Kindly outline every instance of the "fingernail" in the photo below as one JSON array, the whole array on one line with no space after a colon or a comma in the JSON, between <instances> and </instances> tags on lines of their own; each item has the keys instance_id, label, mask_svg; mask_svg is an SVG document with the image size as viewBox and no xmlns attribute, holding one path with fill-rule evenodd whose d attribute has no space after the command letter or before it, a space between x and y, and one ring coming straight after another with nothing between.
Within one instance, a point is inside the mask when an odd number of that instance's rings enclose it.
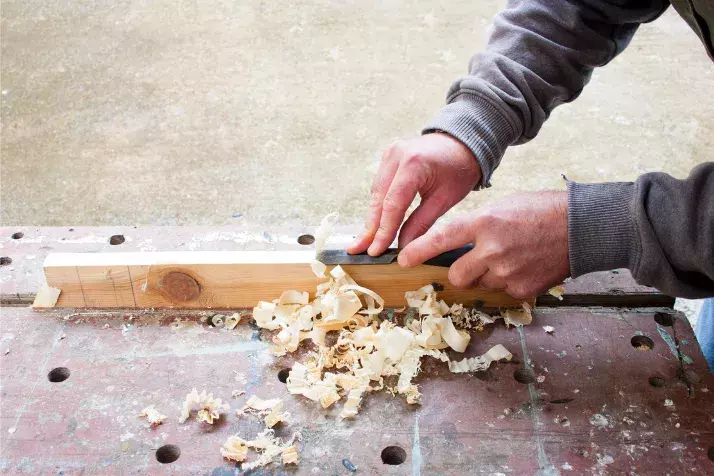
<instances>
[{"instance_id":1,"label":"fingernail","mask_svg":"<svg viewBox=\"0 0 714 476\"><path fill-rule=\"evenodd\" d=\"M374 244L372 244L368 249L368 254L371 256L376 256L380 253L377 252L378 250L377 246Z\"/></svg>"},{"instance_id":2,"label":"fingernail","mask_svg":"<svg viewBox=\"0 0 714 476\"><path fill-rule=\"evenodd\" d=\"M409 265L407 257L403 254L399 254L397 260L399 265L403 267L408 267Z\"/></svg>"}]
</instances>

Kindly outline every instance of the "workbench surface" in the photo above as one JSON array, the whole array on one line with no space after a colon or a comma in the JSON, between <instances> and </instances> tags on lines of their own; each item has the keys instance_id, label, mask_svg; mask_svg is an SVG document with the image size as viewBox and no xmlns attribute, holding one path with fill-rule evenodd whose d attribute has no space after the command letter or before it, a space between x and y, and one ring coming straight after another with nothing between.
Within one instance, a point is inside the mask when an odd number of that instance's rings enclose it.
<instances>
[{"instance_id":1,"label":"workbench surface","mask_svg":"<svg viewBox=\"0 0 714 476\"><path fill-rule=\"evenodd\" d=\"M474 335L466 355L478 355L499 342L515 354L511 363L495 363L489 371L466 376L450 374L445 364L426 357L424 371L416 380L423 394L423 404L414 406L382 392L368 394L355 421L337 421L341 401L326 411L303 397L289 395L277 372L292 365L295 355L275 359L268 350L271 331L257 330L244 321L232 332L200 323L200 313L169 311L128 314L103 312L33 311L27 308L5 308L2 317L2 471L11 474L231 474L235 466L223 461L218 449L228 436L236 433L249 440L262 429L262 420L233 414L250 395L282 398L294 421L278 432L286 436L297 430L302 434L300 466L284 472L303 474L350 474L342 460L347 459L362 474L534 474L540 471L580 474L710 474L714 466L707 453L714 445L714 379L708 371L686 320L676 313L674 327L658 326L651 311L537 309L533 324L525 329L506 329L501 321ZM182 425L177 420L185 396L192 388L205 389L230 403L232 409L212 428L191 419ZM170 417L162 426L152 430L137 414L151 404ZM408 457L400 466L383 465L380 454L387 445L403 447ZM180 446L179 460L164 466L155 459L156 450L166 443ZM543 381L524 385L514 378L514 370L531 368ZM58 366L68 368L71 376L60 383L49 382L48 374ZM654 344L653 350L637 350L630 340L639 335L648 336ZM682 351L681 361L674 346L675 332ZM246 390L246 395L231 399L232 390ZM549 336L541 326L553 325L555 333ZM187 319L182 325L172 325L176 318Z\"/></svg>"},{"instance_id":2,"label":"workbench surface","mask_svg":"<svg viewBox=\"0 0 714 476\"><path fill-rule=\"evenodd\" d=\"M455 375L442 363L425 356L422 373L415 379L423 395L421 405L407 405L403 398L383 392L368 393L355 420L338 421L342 400L326 410L303 397L290 395L277 374L305 354L300 352L276 359L268 350L273 332L258 329L244 318L235 330L218 329L200 321L214 312L172 310L119 312L59 309L41 312L25 307L2 307L0 338L0 468L4 474L238 474L236 465L222 459L218 447L233 433L250 440L264 427L257 417L234 415L250 395L283 399L293 421L276 432L284 437L300 431L300 463L296 468L273 465L252 474L441 474L713 474L714 466L714 376L709 372L685 316L666 308L540 307L536 309L531 326L507 329L501 321L473 334L466 356L479 355L495 344L503 344L515 355L511 363L495 362L487 372ZM100 241L77 236L70 245L60 244L58 229L42 229L43 240L24 232L33 242L10 241L10 230L2 229L3 254L13 255L13 265L2 267L3 300L11 303L13 295L29 296L29 285L40 276L41 253L69 246L96 251ZM209 390L232 406L212 428L190 419L182 425L177 421L185 396L193 388ZM630 284L620 275L569 283L570 295L638 296L635 305L642 306L651 290ZM154 405L169 418L155 430L137 416L147 405ZM389 445L403 448L407 457L400 465L384 465L380 453ZM178 460L164 465L156 460L156 450L170 443L182 450ZM59 383L55 377L59 368L68 368L70 376ZM523 384L523 370L532 370L535 381ZM388 310L382 318L400 319L400 314ZM542 329L545 324L556 328L552 336ZM232 399L233 390L246 390L246 394ZM616 293L602 283L617 282ZM662 302L661 295L652 294L652 302Z\"/></svg>"}]
</instances>

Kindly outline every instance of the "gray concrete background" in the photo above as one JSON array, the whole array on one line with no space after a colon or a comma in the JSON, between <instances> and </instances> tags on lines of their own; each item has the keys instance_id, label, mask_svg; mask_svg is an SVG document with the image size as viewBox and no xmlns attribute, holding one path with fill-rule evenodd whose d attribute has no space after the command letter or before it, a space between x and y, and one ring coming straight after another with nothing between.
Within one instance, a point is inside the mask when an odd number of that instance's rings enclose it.
<instances>
[{"instance_id":1,"label":"gray concrete background","mask_svg":"<svg viewBox=\"0 0 714 476\"><path fill-rule=\"evenodd\" d=\"M2 1L2 103L1 224L10 225L201 224L253 224L274 226L292 223L315 224L328 211L339 210L343 224L360 224L366 210L368 191L381 149L395 138L413 136L441 105L450 83L465 71L470 54L483 46L491 18L503 6L503 1L366 1L266 2L149 0L52 2L33 0ZM460 213L511 192L563 187L560 174L582 181L631 180L642 172L662 170L683 178L696 163L712 159L714 120L714 69L699 41L672 9L656 22L642 27L628 50L596 75L579 100L557 109L537 140L509 150L490 190L472 194L452 212Z\"/></svg>"}]
</instances>

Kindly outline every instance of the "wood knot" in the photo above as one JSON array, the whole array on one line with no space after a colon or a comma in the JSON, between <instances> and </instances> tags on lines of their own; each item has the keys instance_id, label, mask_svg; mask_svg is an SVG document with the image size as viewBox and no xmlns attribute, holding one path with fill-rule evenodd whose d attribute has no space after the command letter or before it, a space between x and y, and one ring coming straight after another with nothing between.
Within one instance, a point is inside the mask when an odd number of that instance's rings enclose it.
<instances>
[{"instance_id":1,"label":"wood knot","mask_svg":"<svg viewBox=\"0 0 714 476\"><path fill-rule=\"evenodd\" d=\"M160 279L158 284L158 288L173 300L180 301L191 301L198 298L201 291L198 282L193 278L187 274L180 272L169 272Z\"/></svg>"}]
</instances>

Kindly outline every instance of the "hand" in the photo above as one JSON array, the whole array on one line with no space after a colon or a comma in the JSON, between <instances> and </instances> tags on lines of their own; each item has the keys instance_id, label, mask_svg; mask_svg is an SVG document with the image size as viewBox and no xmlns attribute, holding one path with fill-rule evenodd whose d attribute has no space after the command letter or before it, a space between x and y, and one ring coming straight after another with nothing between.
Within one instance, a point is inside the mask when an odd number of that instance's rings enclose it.
<instances>
[{"instance_id":1,"label":"hand","mask_svg":"<svg viewBox=\"0 0 714 476\"><path fill-rule=\"evenodd\" d=\"M398 246L403 247L426 232L439 217L464 198L481 180L481 169L476 159L468 148L454 138L444 133L432 133L413 139L394 143L385 152L372 187L370 207L364 230L347 250L350 254L359 253L368 250L369 255L376 256L384 252L395 238L407 210L418 192L422 200L401 229Z\"/></svg>"},{"instance_id":2,"label":"hand","mask_svg":"<svg viewBox=\"0 0 714 476\"><path fill-rule=\"evenodd\" d=\"M449 281L455 286L461 288L476 286L490 290L504 290L514 298L524 298L536 295L563 281L569 274L567 192L542 192L510 196L492 205L481 208L472 214L455 220L439 230L433 230L410 243L399 253L398 262L405 267L415 266L439 254L470 243L475 245L473 249L454 263L449 269Z\"/></svg>"}]
</instances>

